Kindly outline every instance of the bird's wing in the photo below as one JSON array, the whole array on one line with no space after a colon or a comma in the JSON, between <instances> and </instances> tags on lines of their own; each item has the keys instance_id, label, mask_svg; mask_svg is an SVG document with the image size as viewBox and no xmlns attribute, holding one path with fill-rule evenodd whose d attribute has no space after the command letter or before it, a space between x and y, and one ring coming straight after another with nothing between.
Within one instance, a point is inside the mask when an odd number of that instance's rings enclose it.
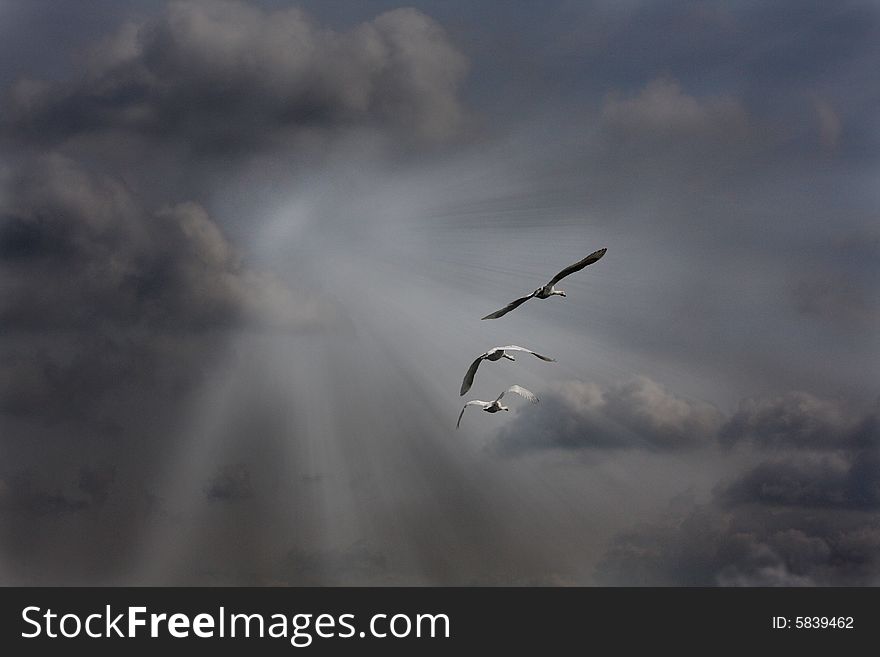
<instances>
[{"instance_id":1,"label":"bird's wing","mask_svg":"<svg viewBox=\"0 0 880 657\"><path fill-rule=\"evenodd\" d=\"M523 397L532 403L536 403L540 400L530 391L518 385L513 385L505 392L512 392L519 395Z\"/></svg>"},{"instance_id":2,"label":"bird's wing","mask_svg":"<svg viewBox=\"0 0 880 657\"><path fill-rule=\"evenodd\" d=\"M465 374L460 391L460 395L464 395L469 390L473 383L476 372L481 362L487 356L484 354L475 359Z\"/></svg>"},{"instance_id":3,"label":"bird's wing","mask_svg":"<svg viewBox=\"0 0 880 657\"><path fill-rule=\"evenodd\" d=\"M565 277L584 268L589 265L594 263L604 256L607 249L603 248L592 253L582 260L565 268L552 278L548 285L554 285Z\"/></svg>"},{"instance_id":4,"label":"bird's wing","mask_svg":"<svg viewBox=\"0 0 880 657\"><path fill-rule=\"evenodd\" d=\"M458 419L457 423L456 428L459 428L461 420L463 416L465 409L469 406L473 405L477 405L486 406L488 402L484 402L480 400L471 400L464 405Z\"/></svg>"},{"instance_id":5,"label":"bird's wing","mask_svg":"<svg viewBox=\"0 0 880 657\"><path fill-rule=\"evenodd\" d=\"M482 318L482 320L499 318L521 305L528 300L535 296L538 290L524 297L518 299L512 302L505 307Z\"/></svg>"},{"instance_id":6,"label":"bird's wing","mask_svg":"<svg viewBox=\"0 0 880 657\"><path fill-rule=\"evenodd\" d=\"M505 351L522 351L533 355L545 361L551 362L555 362L555 359L540 354L529 349L528 349L514 345L509 345L501 348Z\"/></svg>"}]
</instances>

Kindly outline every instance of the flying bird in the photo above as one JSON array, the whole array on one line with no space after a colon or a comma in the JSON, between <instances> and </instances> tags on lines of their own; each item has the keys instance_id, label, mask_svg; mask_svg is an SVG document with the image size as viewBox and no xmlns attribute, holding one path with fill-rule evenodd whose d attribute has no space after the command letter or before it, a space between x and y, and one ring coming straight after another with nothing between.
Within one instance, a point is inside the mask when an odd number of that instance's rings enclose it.
<instances>
[{"instance_id":1,"label":"flying bird","mask_svg":"<svg viewBox=\"0 0 880 657\"><path fill-rule=\"evenodd\" d=\"M518 299L512 302L505 307L482 318L482 320L499 318L518 307L527 301L532 298L546 299L552 296L558 295L565 297L566 295L565 291L556 289L555 285L565 277L584 268L589 265L594 263L604 256L607 249L603 248L592 253L582 260L574 264L567 267L554 276L547 284L537 289L529 295Z\"/></svg>"},{"instance_id":2,"label":"flying bird","mask_svg":"<svg viewBox=\"0 0 880 657\"><path fill-rule=\"evenodd\" d=\"M504 358L515 362L515 358L506 352L515 351L525 352L533 355L542 360L550 362L555 362L554 358L547 357L528 349L514 345L509 345L502 347L494 347L477 357L470 366L463 380L460 391L460 395L464 395L471 387L473 383L475 375L480 364L484 360L493 361L497 361Z\"/></svg>"},{"instance_id":3,"label":"flying bird","mask_svg":"<svg viewBox=\"0 0 880 657\"><path fill-rule=\"evenodd\" d=\"M500 411L509 411L509 407L501 404L500 401L507 392L511 392L520 395L532 403L538 403L538 398L530 391L518 385L513 385L505 391L500 394L495 400L490 402L478 400L472 400L466 403L462 409L456 427L459 428L462 417L467 407L473 405L477 405L482 406L482 410L489 413L494 413Z\"/></svg>"}]
</instances>

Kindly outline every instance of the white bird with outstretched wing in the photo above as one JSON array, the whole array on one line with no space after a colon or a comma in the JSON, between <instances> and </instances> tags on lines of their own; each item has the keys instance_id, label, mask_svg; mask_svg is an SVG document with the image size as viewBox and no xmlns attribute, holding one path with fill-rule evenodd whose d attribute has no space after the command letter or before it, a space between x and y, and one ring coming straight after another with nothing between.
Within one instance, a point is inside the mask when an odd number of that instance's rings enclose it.
<instances>
[{"instance_id":1,"label":"white bird with outstretched wing","mask_svg":"<svg viewBox=\"0 0 880 657\"><path fill-rule=\"evenodd\" d=\"M482 318L483 320L500 318L532 298L546 299L552 296L566 296L565 291L556 289L555 285L565 277L582 269L589 265L594 263L603 257L607 250L605 247L592 253L582 260L565 268L558 273L545 285L537 289L529 295L515 300L503 308L488 315Z\"/></svg>"},{"instance_id":2,"label":"white bird with outstretched wing","mask_svg":"<svg viewBox=\"0 0 880 657\"><path fill-rule=\"evenodd\" d=\"M472 363L465 374L460 391L460 395L464 395L472 386L476 372L483 360L493 361L497 361L503 358L513 361L516 359L507 352L524 352L532 355L544 361L551 362L555 362L554 358L547 357L529 349L514 345L508 345L501 347L494 347L477 357Z\"/></svg>"},{"instance_id":3,"label":"white bird with outstretched wing","mask_svg":"<svg viewBox=\"0 0 880 657\"><path fill-rule=\"evenodd\" d=\"M530 391L518 385L513 385L499 395L495 400L490 402L479 400L471 400L464 405L458 419L456 427L459 428L461 420L465 411L468 406L481 406L483 411L491 413L502 411L509 411L510 408L500 403L506 393L514 393L523 397L532 403L538 403L539 399Z\"/></svg>"}]
</instances>

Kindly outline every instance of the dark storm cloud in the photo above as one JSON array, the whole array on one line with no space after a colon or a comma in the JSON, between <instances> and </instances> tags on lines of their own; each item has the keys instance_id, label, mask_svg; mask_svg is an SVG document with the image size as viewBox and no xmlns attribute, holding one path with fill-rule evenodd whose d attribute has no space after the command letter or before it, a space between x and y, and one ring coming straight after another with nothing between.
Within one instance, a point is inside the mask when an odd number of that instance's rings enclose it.
<instances>
[{"instance_id":1,"label":"dark storm cloud","mask_svg":"<svg viewBox=\"0 0 880 657\"><path fill-rule=\"evenodd\" d=\"M63 516L83 510L89 506L89 501L70 493L64 492L59 489L52 490L40 486L32 473L22 473L0 482L0 489L3 515L9 514L13 515L20 514L38 517L56 517Z\"/></svg>"},{"instance_id":2,"label":"dark storm cloud","mask_svg":"<svg viewBox=\"0 0 880 657\"><path fill-rule=\"evenodd\" d=\"M78 512L93 506L99 506L106 501L115 478L115 471L112 467L85 465L79 468L76 484L67 485L57 482L47 482L45 477L31 471L20 472L6 478L0 478L0 511L5 515L16 515L20 514L38 517L59 517Z\"/></svg>"},{"instance_id":3,"label":"dark storm cloud","mask_svg":"<svg viewBox=\"0 0 880 657\"><path fill-rule=\"evenodd\" d=\"M92 503L96 504L100 504L106 501L116 476L115 468L111 466L95 467L97 466L83 466L80 471L78 486L80 490L91 498Z\"/></svg>"},{"instance_id":4,"label":"dark storm cloud","mask_svg":"<svg viewBox=\"0 0 880 657\"><path fill-rule=\"evenodd\" d=\"M236 1L185 0L169 3L159 16L142 24L129 23L91 50L82 70L72 82L52 83L23 79L10 92L5 126L8 134L51 143L74 137L119 131L153 140L189 143L196 151L222 152L263 147L310 128L319 130L374 125L404 136L429 139L445 138L455 131L463 118L456 92L465 69L465 58L451 45L439 24L415 9L396 9L341 33L315 24L303 11L295 8L268 11Z\"/></svg>"},{"instance_id":5,"label":"dark storm cloud","mask_svg":"<svg viewBox=\"0 0 880 657\"><path fill-rule=\"evenodd\" d=\"M597 569L597 580L606 583L636 585L837 585L870 584L880 581L880 528L876 513L880 503L880 461L876 449L880 433L873 410L844 419L833 403L793 393L780 410L780 400L769 400L762 408L788 411L774 414L763 436L767 443L746 442L763 458L772 447L774 456L746 468L731 480L717 486L710 501L684 512L670 513L666 519L618 535ZM860 440L844 440L840 427L859 427ZM762 405L753 399L748 406Z\"/></svg>"},{"instance_id":6,"label":"dark storm cloud","mask_svg":"<svg viewBox=\"0 0 880 657\"><path fill-rule=\"evenodd\" d=\"M597 580L603 584L657 586L748 586L871 585L880 581L880 528L873 514L770 512L746 508L727 510L712 505L699 507L687 514L640 528L616 537L597 569Z\"/></svg>"},{"instance_id":7,"label":"dark storm cloud","mask_svg":"<svg viewBox=\"0 0 880 657\"><path fill-rule=\"evenodd\" d=\"M93 419L92 413L105 393L118 386L136 371L139 364L145 364L135 349L118 347L110 339L87 338L77 341L76 345L60 345L56 340L51 350L28 344L6 345L0 352L0 413L15 417L40 417L44 422L51 423L70 418Z\"/></svg>"},{"instance_id":8,"label":"dark storm cloud","mask_svg":"<svg viewBox=\"0 0 880 657\"><path fill-rule=\"evenodd\" d=\"M0 475L0 548L3 558L0 582L30 585L61 581L92 582L118 569L140 534L144 521L159 512L157 498L138 486L137 481L118 481L115 466L106 465L106 453L101 461L76 464L84 458L78 453L65 468L55 468L44 462L14 473Z\"/></svg>"},{"instance_id":9,"label":"dark storm cloud","mask_svg":"<svg viewBox=\"0 0 880 657\"><path fill-rule=\"evenodd\" d=\"M250 498L253 494L250 471L246 465L242 464L226 465L218 470L204 491L208 499L221 502L231 502Z\"/></svg>"},{"instance_id":10,"label":"dark storm cloud","mask_svg":"<svg viewBox=\"0 0 880 657\"><path fill-rule=\"evenodd\" d=\"M145 208L122 184L108 176L89 173L70 160L54 154L17 169L4 182L0 232L0 262L6 286L0 317L9 329L85 328L144 325L174 329L192 329L252 322L283 326L316 319L315 308L306 303L295 308L293 296L278 280L243 267L239 256L203 208L194 203L181 203L156 210Z\"/></svg>"},{"instance_id":11,"label":"dark storm cloud","mask_svg":"<svg viewBox=\"0 0 880 657\"><path fill-rule=\"evenodd\" d=\"M880 505L880 458L868 451L863 451L851 457L825 455L817 457L789 455L784 459L777 459L762 463L722 489L718 498L727 505L754 503L771 506L868 509L877 509Z\"/></svg>"},{"instance_id":12,"label":"dark storm cloud","mask_svg":"<svg viewBox=\"0 0 880 657\"><path fill-rule=\"evenodd\" d=\"M502 452L513 453L539 449L642 448L662 450L692 448L712 442L722 422L722 414L709 404L680 398L647 377L639 377L629 382L604 389L593 383L570 382L559 385L547 393L542 394L540 405L517 414L516 421L500 432L497 444Z\"/></svg>"},{"instance_id":13,"label":"dark storm cloud","mask_svg":"<svg viewBox=\"0 0 880 657\"><path fill-rule=\"evenodd\" d=\"M746 461L723 483L716 485L709 501L703 504L681 504L661 519L618 534L596 568L595 577L599 583L619 585L838 585L869 584L880 579L880 530L875 513L880 506L880 462L876 450L880 437L876 408L862 408L800 392L742 401L738 410L726 419L715 407L678 400L649 380L644 379L606 391L592 384L570 383L542 395L542 412L530 408L499 433L499 444L508 452L628 445L646 447L694 445L736 447L736 452L726 451L726 458L747 456Z\"/></svg>"},{"instance_id":14,"label":"dark storm cloud","mask_svg":"<svg viewBox=\"0 0 880 657\"><path fill-rule=\"evenodd\" d=\"M817 450L866 449L880 444L880 426L876 404L866 410L834 399L824 399L805 392L793 391L779 397L751 398L741 401L736 412L727 417L715 407L704 402L680 398L649 378L642 376L628 382L604 388L592 383L570 382L558 384L542 394L540 405L517 414L515 420L499 432L498 444L501 449L511 452L540 449L570 449L614 447L638 447L668 449L720 444L729 447L742 442L763 449L800 448Z\"/></svg>"},{"instance_id":15,"label":"dark storm cloud","mask_svg":"<svg viewBox=\"0 0 880 657\"><path fill-rule=\"evenodd\" d=\"M223 354L222 344L231 331L243 328L289 332L328 327L327 305L294 293L273 276L248 267L216 223L199 204L187 202L155 207L113 177L92 172L68 158L54 154L21 161L3 174L0 219L0 275L3 281L0 316L5 332L0 347L0 419L11 448L30 452L51 435L74 451L76 445L103 444L99 452L114 452L152 427L157 448L162 444L168 427ZM76 458L64 467L76 467Z\"/></svg>"},{"instance_id":16,"label":"dark storm cloud","mask_svg":"<svg viewBox=\"0 0 880 657\"><path fill-rule=\"evenodd\" d=\"M831 326L870 332L880 318L880 290L876 284L880 268L880 237L871 219L874 211L869 211L865 221L866 227L854 230L830 244L819 253L818 267L800 274L792 283L790 289L790 300L797 312L809 320L818 320Z\"/></svg>"},{"instance_id":17,"label":"dark storm cloud","mask_svg":"<svg viewBox=\"0 0 880 657\"><path fill-rule=\"evenodd\" d=\"M798 281L792 288L792 298L797 311L808 317L844 324L857 324L862 325L876 317L876 308L871 301L872 289L860 281L836 272L826 272L825 275L811 275Z\"/></svg>"},{"instance_id":18,"label":"dark storm cloud","mask_svg":"<svg viewBox=\"0 0 880 657\"><path fill-rule=\"evenodd\" d=\"M212 361L221 353L219 337L200 332L146 334L139 330L114 327L92 333L87 330L39 331L33 337L29 334L8 337L0 346L0 419L38 419L41 424L70 432L71 440L94 431L109 440L122 434L126 426L141 425L141 418L134 422L124 418L125 413L154 404L175 406L197 384L204 381ZM72 422L80 427L76 432L66 422ZM6 429L7 439L16 432Z\"/></svg>"},{"instance_id":19,"label":"dark storm cloud","mask_svg":"<svg viewBox=\"0 0 880 657\"><path fill-rule=\"evenodd\" d=\"M343 549L317 551L289 550L279 570L279 576L283 578L285 584L298 586L335 585L357 582L363 585L377 585L388 584L393 574L387 557L381 552L374 549L366 541L360 540Z\"/></svg>"},{"instance_id":20,"label":"dark storm cloud","mask_svg":"<svg viewBox=\"0 0 880 657\"><path fill-rule=\"evenodd\" d=\"M847 404L839 400L822 399L805 392L790 392L780 397L772 398L754 398L743 400L738 409L725 424L720 434L720 441L728 445L747 441L762 448L785 447L796 447L820 449L835 449L878 444L878 415L876 409L865 413L858 413Z\"/></svg>"}]
</instances>

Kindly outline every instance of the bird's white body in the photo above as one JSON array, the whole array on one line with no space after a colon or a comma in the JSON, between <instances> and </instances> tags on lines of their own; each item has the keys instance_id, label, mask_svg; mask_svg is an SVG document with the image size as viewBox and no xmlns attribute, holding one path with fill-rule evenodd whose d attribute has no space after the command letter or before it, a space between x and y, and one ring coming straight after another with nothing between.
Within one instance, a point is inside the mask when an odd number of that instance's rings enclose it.
<instances>
[{"instance_id":1,"label":"bird's white body","mask_svg":"<svg viewBox=\"0 0 880 657\"><path fill-rule=\"evenodd\" d=\"M567 296L565 291L561 290L557 290L554 285L547 285L537 289L533 294L533 298L544 299L548 298L552 296Z\"/></svg>"},{"instance_id":2,"label":"bird's white body","mask_svg":"<svg viewBox=\"0 0 880 657\"><path fill-rule=\"evenodd\" d=\"M509 355L505 352L504 348L497 348L490 349L484 356L485 360L488 360L493 362L505 358L512 361L515 361L515 358Z\"/></svg>"},{"instance_id":3,"label":"bird's white body","mask_svg":"<svg viewBox=\"0 0 880 657\"><path fill-rule=\"evenodd\" d=\"M501 400L507 392L511 392L523 397L532 403L538 403L538 398L530 391L518 385L514 385L500 394L494 401L472 400L464 405L458 419L456 427L457 429L460 425L461 420L465 411L468 406L481 406L483 411L490 413L495 413L501 411L510 411L509 407L501 404Z\"/></svg>"},{"instance_id":4,"label":"bird's white body","mask_svg":"<svg viewBox=\"0 0 880 657\"><path fill-rule=\"evenodd\" d=\"M479 356L473 361L464 377L460 391L460 395L464 395L469 390L473 383L478 367L483 360L495 362L503 358L512 361L516 360L509 352L523 352L531 354L544 361L555 362L555 359L547 357L528 349L514 345L499 347L494 347Z\"/></svg>"},{"instance_id":5,"label":"bird's white body","mask_svg":"<svg viewBox=\"0 0 880 657\"><path fill-rule=\"evenodd\" d=\"M499 401L495 400L491 402L481 402L485 405L482 410L489 413L493 413L501 411L510 411L509 407L502 404Z\"/></svg>"},{"instance_id":6,"label":"bird's white body","mask_svg":"<svg viewBox=\"0 0 880 657\"><path fill-rule=\"evenodd\" d=\"M589 265L594 263L603 257L607 249L603 248L592 253L582 260L574 264L567 267L554 276L547 284L537 289L529 295L515 300L503 308L482 318L483 320L500 318L532 298L545 299L555 296L567 296L564 290L558 289L555 286L560 280L569 275L580 270Z\"/></svg>"}]
</instances>

